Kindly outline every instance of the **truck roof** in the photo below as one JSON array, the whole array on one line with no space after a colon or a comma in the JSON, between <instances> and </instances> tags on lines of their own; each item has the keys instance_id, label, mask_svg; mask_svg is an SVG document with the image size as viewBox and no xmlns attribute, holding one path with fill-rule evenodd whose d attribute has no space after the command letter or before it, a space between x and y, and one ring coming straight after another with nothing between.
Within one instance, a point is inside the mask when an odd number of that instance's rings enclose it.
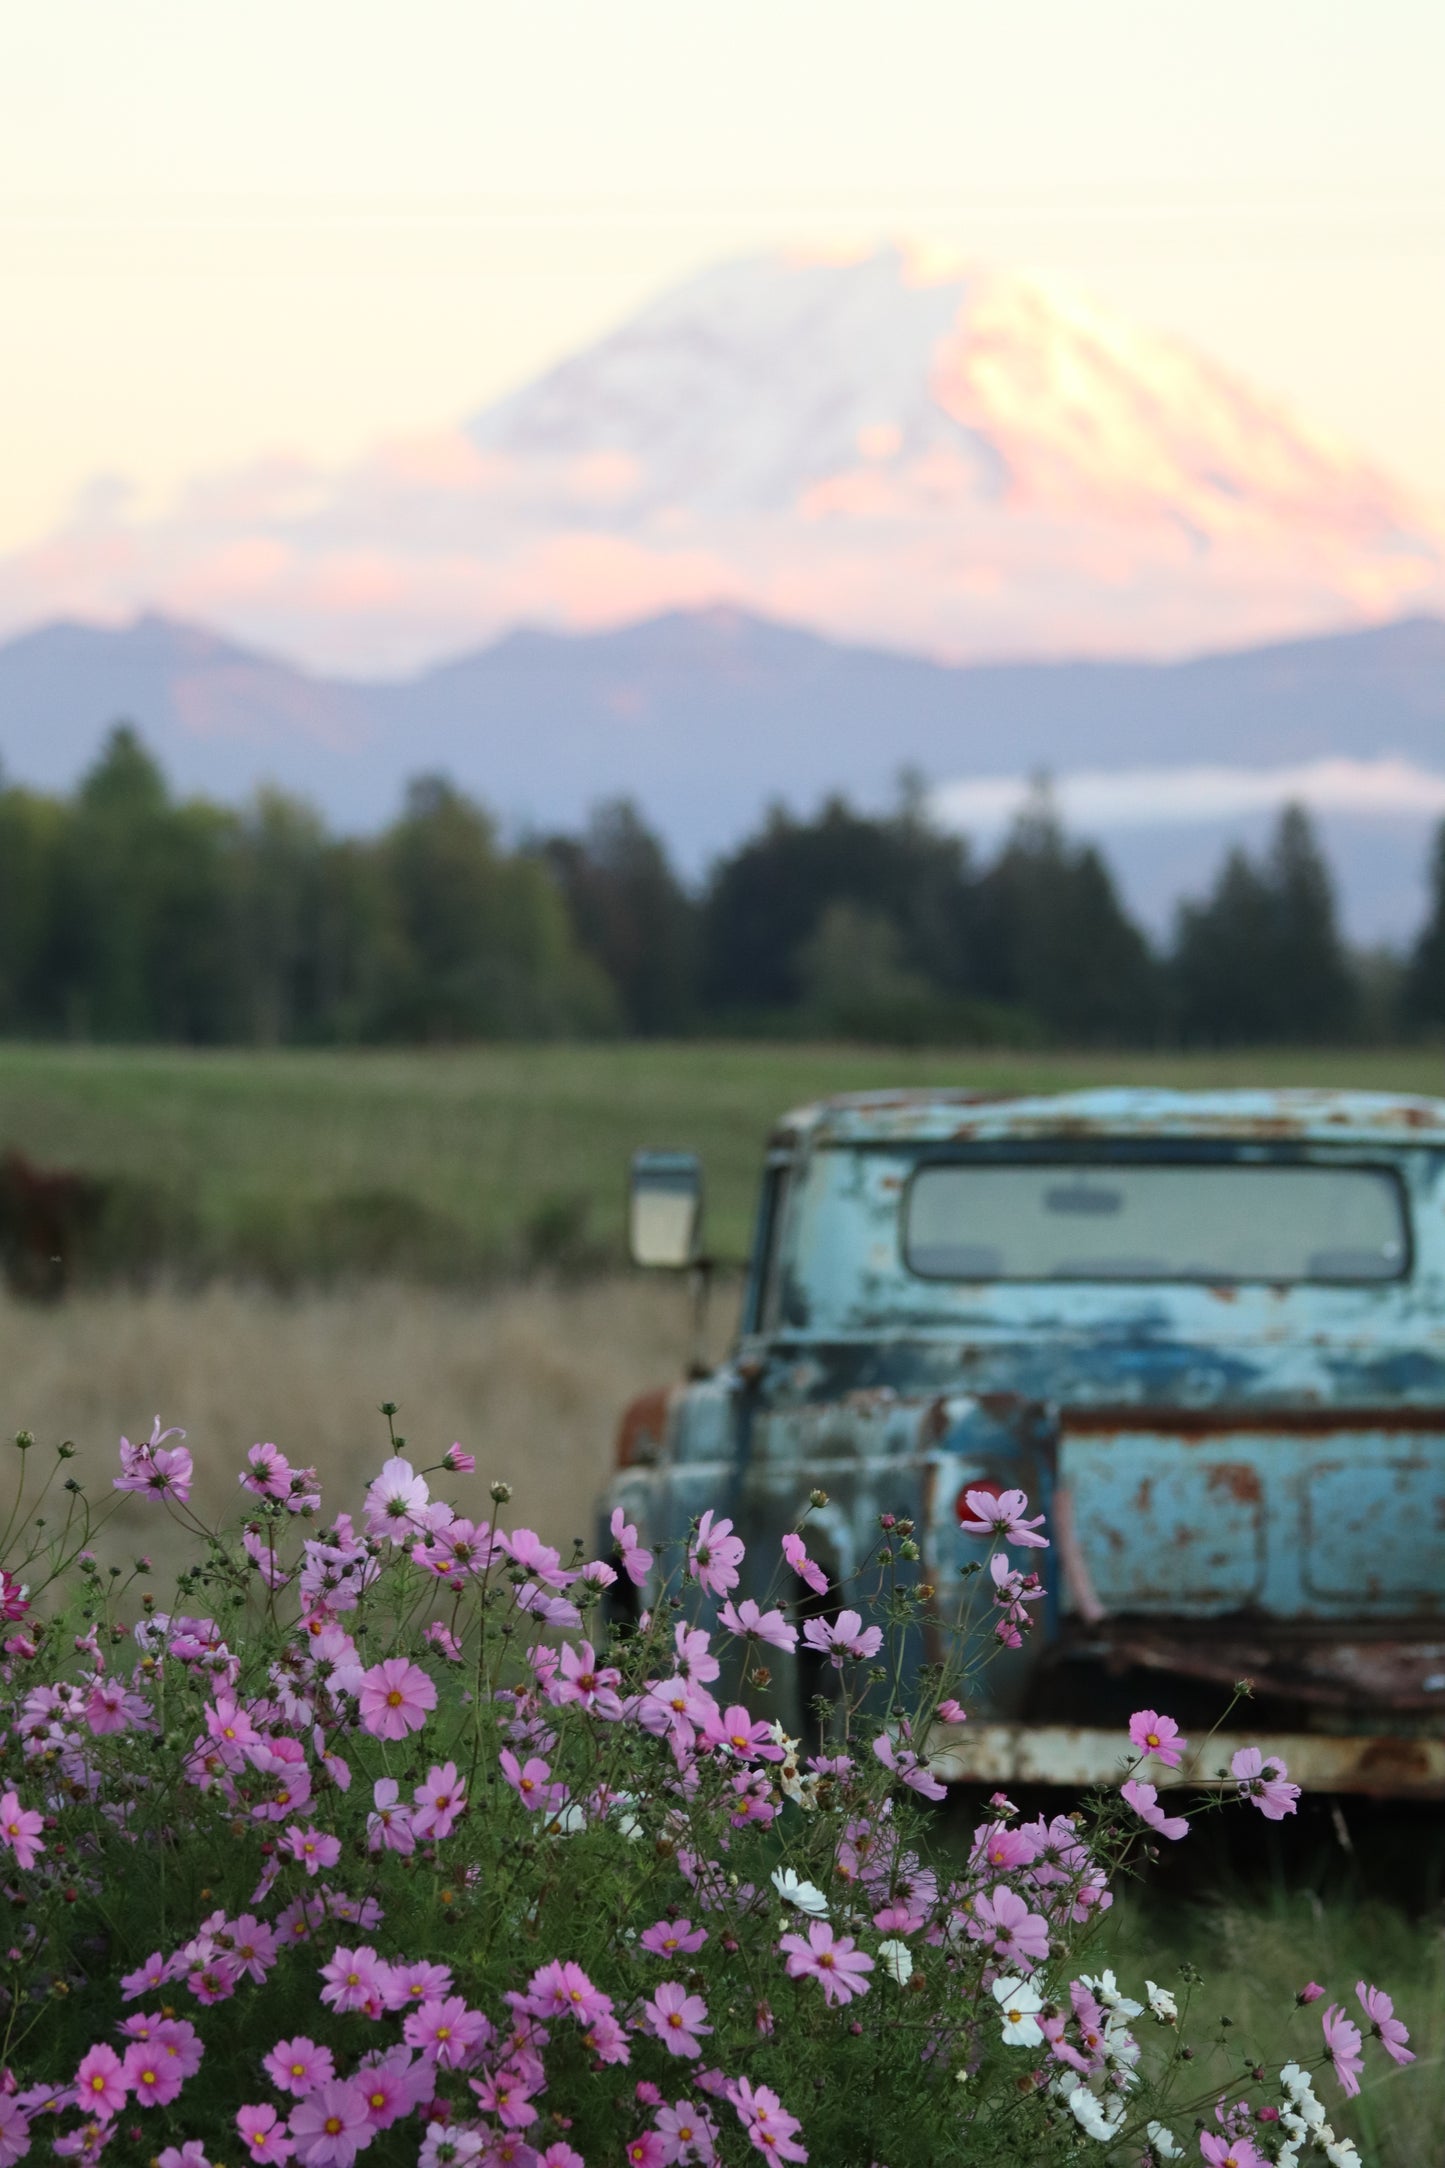
<instances>
[{"instance_id":1,"label":"truck roof","mask_svg":"<svg viewBox=\"0 0 1445 2168\"><path fill-rule=\"evenodd\" d=\"M775 1127L773 1145L950 1142L1019 1138L1044 1140L1096 1137L1225 1138L1403 1144L1412 1141L1445 1143L1445 1100L1392 1093L1306 1088L1189 1091L1150 1087L1101 1087L1054 1094L1011 1095L963 1088L908 1088L836 1095L790 1111Z\"/></svg>"}]
</instances>

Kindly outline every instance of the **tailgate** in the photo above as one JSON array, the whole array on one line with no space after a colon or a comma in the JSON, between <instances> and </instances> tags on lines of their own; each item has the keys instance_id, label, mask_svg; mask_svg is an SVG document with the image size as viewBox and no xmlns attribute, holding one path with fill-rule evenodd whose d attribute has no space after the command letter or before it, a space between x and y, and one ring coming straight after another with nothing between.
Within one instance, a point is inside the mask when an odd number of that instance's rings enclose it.
<instances>
[{"instance_id":1,"label":"tailgate","mask_svg":"<svg viewBox=\"0 0 1445 2168\"><path fill-rule=\"evenodd\" d=\"M1243 1613L1280 1620L1429 1618L1445 1615L1445 1408L1259 1409L1075 1408L1061 1413L1059 1475L1071 1495L1078 1552L1098 1603L1106 1613L1207 1617Z\"/></svg>"}]
</instances>

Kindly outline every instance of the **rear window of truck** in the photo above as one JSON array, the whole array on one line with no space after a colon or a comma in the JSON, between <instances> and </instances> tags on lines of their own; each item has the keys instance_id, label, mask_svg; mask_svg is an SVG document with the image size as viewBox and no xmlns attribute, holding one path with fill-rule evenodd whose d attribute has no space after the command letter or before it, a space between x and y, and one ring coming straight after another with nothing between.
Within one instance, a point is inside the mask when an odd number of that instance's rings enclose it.
<instances>
[{"instance_id":1,"label":"rear window of truck","mask_svg":"<svg viewBox=\"0 0 1445 2168\"><path fill-rule=\"evenodd\" d=\"M998 1164L928 1163L914 1171L904 1200L903 1251L910 1270L925 1278L976 1281L1173 1281L1359 1284L1399 1279L1408 1269L1410 1246L1403 1191L1389 1168L1314 1164L1083 1164L1077 1161Z\"/></svg>"}]
</instances>

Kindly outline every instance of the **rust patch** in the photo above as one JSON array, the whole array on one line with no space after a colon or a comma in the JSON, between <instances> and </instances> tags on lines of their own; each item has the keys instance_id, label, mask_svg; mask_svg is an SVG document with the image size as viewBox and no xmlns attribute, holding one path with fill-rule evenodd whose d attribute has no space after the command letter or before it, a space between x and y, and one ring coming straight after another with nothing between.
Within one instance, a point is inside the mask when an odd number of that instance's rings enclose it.
<instances>
[{"instance_id":1,"label":"rust patch","mask_svg":"<svg viewBox=\"0 0 1445 2168\"><path fill-rule=\"evenodd\" d=\"M1230 1406L1197 1408L1165 1405L1107 1405L1067 1407L1061 1414L1061 1429L1065 1435L1109 1437L1156 1431L1186 1440L1231 1435L1279 1434L1321 1436L1345 1432L1438 1434L1445 1429L1445 1406L1246 1406L1236 1402Z\"/></svg>"},{"instance_id":2,"label":"rust patch","mask_svg":"<svg viewBox=\"0 0 1445 2168\"><path fill-rule=\"evenodd\" d=\"M619 1421L615 1450L616 1467L625 1469L654 1459L660 1451L666 1432L673 1388L661 1386L639 1394L626 1406Z\"/></svg>"},{"instance_id":3,"label":"rust patch","mask_svg":"<svg viewBox=\"0 0 1445 2168\"><path fill-rule=\"evenodd\" d=\"M1213 1465L1206 1472L1206 1480L1210 1491L1224 1491L1241 1504L1257 1504L1263 1494L1259 1473L1248 1464L1223 1462Z\"/></svg>"}]
</instances>

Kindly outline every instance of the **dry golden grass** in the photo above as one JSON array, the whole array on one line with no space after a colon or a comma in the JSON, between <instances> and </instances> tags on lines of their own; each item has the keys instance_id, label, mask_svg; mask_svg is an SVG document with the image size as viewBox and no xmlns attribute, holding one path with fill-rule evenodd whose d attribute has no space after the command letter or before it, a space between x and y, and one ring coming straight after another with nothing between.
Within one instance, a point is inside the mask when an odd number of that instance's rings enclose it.
<instances>
[{"instance_id":1,"label":"dry golden grass","mask_svg":"<svg viewBox=\"0 0 1445 2168\"><path fill-rule=\"evenodd\" d=\"M499 1476L514 1485L509 1515L562 1545L590 1532L592 1501L608 1467L617 1416L632 1393L678 1376L687 1348L686 1293L676 1281L620 1277L578 1285L510 1287L480 1298L374 1281L349 1292L314 1292L287 1299L221 1284L200 1293L90 1293L49 1311L0 1300L0 1439L24 1427L35 1435L31 1482L50 1469L55 1443L70 1438L78 1448L71 1469L97 1503L109 1495L118 1436L148 1436L154 1414L185 1427L198 1471L193 1502L206 1521L229 1516L240 1500L236 1475L252 1442L274 1439L293 1461L318 1465L330 1507L353 1507L387 1450L382 1401L398 1402L397 1426L418 1464L434 1462L454 1439L477 1455L477 1475L448 1487L486 1512L486 1484ZM104 1553L150 1552L160 1569L178 1562L185 1547L150 1502L126 1501ZM733 1300L726 1291L713 1310L714 1339L720 1349L731 1323Z\"/></svg>"}]
</instances>

